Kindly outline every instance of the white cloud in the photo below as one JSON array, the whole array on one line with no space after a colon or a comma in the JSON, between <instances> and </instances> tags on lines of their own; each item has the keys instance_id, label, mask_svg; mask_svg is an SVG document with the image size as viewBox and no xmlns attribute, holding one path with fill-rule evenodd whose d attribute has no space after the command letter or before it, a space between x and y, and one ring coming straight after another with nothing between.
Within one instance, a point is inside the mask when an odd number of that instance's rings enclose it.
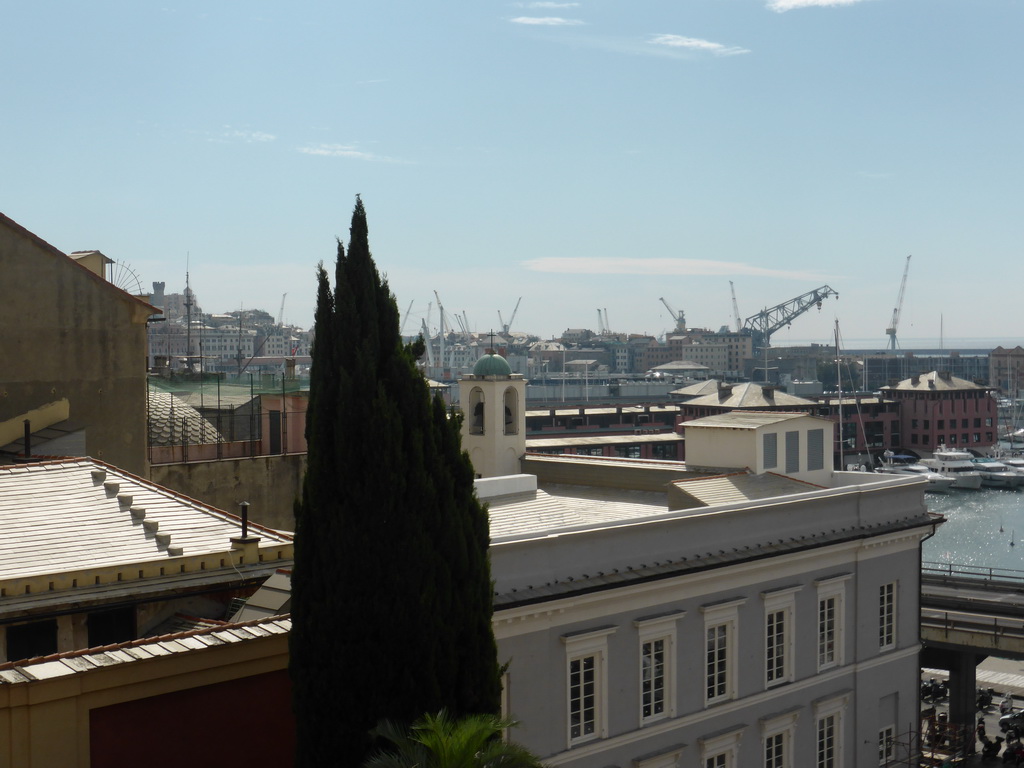
<instances>
[{"instance_id":1,"label":"white cloud","mask_svg":"<svg viewBox=\"0 0 1024 768\"><path fill-rule=\"evenodd\" d=\"M509 20L513 23L528 25L551 26L571 26L584 25L583 21L575 19L568 19L557 17L516 17Z\"/></svg>"},{"instance_id":2,"label":"white cloud","mask_svg":"<svg viewBox=\"0 0 1024 768\"><path fill-rule=\"evenodd\" d=\"M317 156L339 157L377 162L400 163L405 162L398 159L363 151L352 145L330 144L315 144L298 148L298 152L305 154Z\"/></svg>"},{"instance_id":3,"label":"white cloud","mask_svg":"<svg viewBox=\"0 0 1024 768\"><path fill-rule=\"evenodd\" d=\"M524 261L523 265L527 270L550 273L605 275L612 274L651 276L724 276L745 275L821 281L828 278L824 275L808 271L771 269L742 263L696 259L595 257L549 257Z\"/></svg>"},{"instance_id":4,"label":"white cloud","mask_svg":"<svg viewBox=\"0 0 1024 768\"><path fill-rule=\"evenodd\" d=\"M797 9L812 7L834 7L851 5L864 1L862 0L769 0L766 7L774 11L781 13Z\"/></svg>"},{"instance_id":5,"label":"white cloud","mask_svg":"<svg viewBox=\"0 0 1024 768\"><path fill-rule=\"evenodd\" d=\"M748 49L732 46L726 46L722 44L700 39L671 34L658 34L652 36L648 42L652 44L666 46L672 48L680 48L711 53L718 56L729 56L750 53Z\"/></svg>"},{"instance_id":6,"label":"white cloud","mask_svg":"<svg viewBox=\"0 0 1024 768\"><path fill-rule=\"evenodd\" d=\"M230 126L225 126L220 133L207 135L207 141L223 143L233 142L256 143L264 143L276 140L277 136L265 132L240 129L235 129Z\"/></svg>"}]
</instances>

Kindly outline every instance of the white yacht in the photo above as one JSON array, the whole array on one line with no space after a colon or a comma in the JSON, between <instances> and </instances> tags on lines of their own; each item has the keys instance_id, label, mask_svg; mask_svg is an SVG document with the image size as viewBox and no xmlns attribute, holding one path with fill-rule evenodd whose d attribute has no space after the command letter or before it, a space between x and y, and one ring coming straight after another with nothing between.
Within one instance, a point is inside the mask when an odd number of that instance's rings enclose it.
<instances>
[{"instance_id":1,"label":"white yacht","mask_svg":"<svg viewBox=\"0 0 1024 768\"><path fill-rule=\"evenodd\" d=\"M940 446L934 453L932 458L922 459L921 464L931 470L940 474L954 479L953 488L978 490L982 487L982 478L980 473L972 462L973 456L968 452Z\"/></svg>"},{"instance_id":2,"label":"white yacht","mask_svg":"<svg viewBox=\"0 0 1024 768\"><path fill-rule=\"evenodd\" d=\"M924 491L938 493L947 493L954 483L955 478L940 474L915 461L910 457L910 461L904 462L897 461L891 451L886 451L881 465L877 468L876 472L900 475L910 475L924 478L929 482Z\"/></svg>"},{"instance_id":3,"label":"white yacht","mask_svg":"<svg viewBox=\"0 0 1024 768\"><path fill-rule=\"evenodd\" d=\"M1018 488L1024 481L1024 474L1020 474L1002 461L991 458L974 458L972 462L981 475L983 486L998 488Z\"/></svg>"}]
</instances>

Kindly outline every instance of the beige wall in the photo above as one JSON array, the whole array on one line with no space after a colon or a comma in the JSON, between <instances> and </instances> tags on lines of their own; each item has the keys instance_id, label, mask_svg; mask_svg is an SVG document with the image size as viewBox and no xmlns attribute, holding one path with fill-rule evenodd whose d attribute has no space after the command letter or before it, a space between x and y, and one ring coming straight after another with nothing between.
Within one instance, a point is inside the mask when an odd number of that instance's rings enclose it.
<instances>
[{"instance_id":1,"label":"beige wall","mask_svg":"<svg viewBox=\"0 0 1024 768\"><path fill-rule=\"evenodd\" d=\"M152 698L286 669L288 661L288 635L283 633L244 642L227 643L196 652L167 654L144 660L111 665L85 672L27 683L0 684L0 768L88 768L90 764L90 729L92 712L104 707ZM236 750L248 743L258 743L258 739L227 733L223 747ZM210 701L212 717L231 702ZM164 750L177 744L153 743L152 750ZM155 731L163 730L160 722L152 724ZM208 745L209 750L219 750L222 745ZM281 710L287 715L287 698ZM171 721L173 710L164 715Z\"/></svg>"},{"instance_id":2,"label":"beige wall","mask_svg":"<svg viewBox=\"0 0 1024 768\"><path fill-rule=\"evenodd\" d=\"M3 276L3 299L0 303L0 362L0 423L35 408L66 398L70 407L70 419L86 426L86 450L91 456L140 475L146 472L145 375L145 324L149 306L123 292L6 218L0 215L0 272Z\"/></svg>"},{"instance_id":3,"label":"beige wall","mask_svg":"<svg viewBox=\"0 0 1024 768\"><path fill-rule=\"evenodd\" d=\"M250 502L250 520L268 527L288 531L294 531L293 504L300 494L306 467L306 454L282 455L177 464L153 465L149 474L153 482L228 512L238 514L240 501Z\"/></svg>"}]
</instances>

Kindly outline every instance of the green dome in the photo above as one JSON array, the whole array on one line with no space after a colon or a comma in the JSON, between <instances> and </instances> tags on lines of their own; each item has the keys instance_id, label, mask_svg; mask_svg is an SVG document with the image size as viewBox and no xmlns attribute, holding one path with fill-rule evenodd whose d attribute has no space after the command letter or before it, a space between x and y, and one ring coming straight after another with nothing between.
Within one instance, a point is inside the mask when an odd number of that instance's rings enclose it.
<instances>
[{"instance_id":1,"label":"green dome","mask_svg":"<svg viewBox=\"0 0 1024 768\"><path fill-rule=\"evenodd\" d=\"M493 376L510 376L512 372L508 363L501 355L493 354L486 354L478 360L474 367L473 372L474 376L488 377Z\"/></svg>"}]
</instances>

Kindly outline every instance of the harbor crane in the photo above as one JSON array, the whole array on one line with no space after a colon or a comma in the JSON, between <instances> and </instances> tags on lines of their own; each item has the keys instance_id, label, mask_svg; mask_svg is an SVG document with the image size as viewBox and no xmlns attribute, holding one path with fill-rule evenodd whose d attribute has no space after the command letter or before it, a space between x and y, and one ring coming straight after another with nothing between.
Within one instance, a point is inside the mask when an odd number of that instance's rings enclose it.
<instances>
[{"instance_id":1,"label":"harbor crane","mask_svg":"<svg viewBox=\"0 0 1024 768\"><path fill-rule=\"evenodd\" d=\"M838 298L838 292L825 285L778 305L764 310L747 318L742 329L750 332L755 347L770 347L770 339L772 334L783 327L791 324L793 320L815 305L820 311L823 300L831 296Z\"/></svg>"},{"instance_id":2,"label":"harbor crane","mask_svg":"<svg viewBox=\"0 0 1024 768\"><path fill-rule=\"evenodd\" d=\"M739 333L742 328L742 320L741 320L735 293L733 281L729 281L732 301L733 312L736 326L736 332Z\"/></svg>"},{"instance_id":3,"label":"harbor crane","mask_svg":"<svg viewBox=\"0 0 1024 768\"><path fill-rule=\"evenodd\" d=\"M500 309L498 312L499 320L502 330L503 335L507 336L518 311L522 298L520 297L507 324L505 323L501 314Z\"/></svg>"},{"instance_id":4,"label":"harbor crane","mask_svg":"<svg viewBox=\"0 0 1024 768\"><path fill-rule=\"evenodd\" d=\"M283 326L283 320L285 305L285 301L288 294L285 292L282 296L280 308L277 322L278 326Z\"/></svg>"},{"instance_id":5,"label":"harbor crane","mask_svg":"<svg viewBox=\"0 0 1024 768\"><path fill-rule=\"evenodd\" d=\"M413 301L411 301L407 309L400 327L400 336L404 334L404 328L405 328L409 318L409 315L413 306Z\"/></svg>"},{"instance_id":6,"label":"harbor crane","mask_svg":"<svg viewBox=\"0 0 1024 768\"><path fill-rule=\"evenodd\" d=\"M888 327L887 326L886 333L889 337L888 350L896 350L898 346L897 339L897 330L904 298L905 290L911 257L909 254L906 259L905 266L899 291L896 304Z\"/></svg>"},{"instance_id":7,"label":"harbor crane","mask_svg":"<svg viewBox=\"0 0 1024 768\"><path fill-rule=\"evenodd\" d=\"M676 312L668 303L665 298L661 297L659 299L664 305L669 312L676 325L674 330L677 332L685 332L686 328L684 313L682 311Z\"/></svg>"}]
</instances>

